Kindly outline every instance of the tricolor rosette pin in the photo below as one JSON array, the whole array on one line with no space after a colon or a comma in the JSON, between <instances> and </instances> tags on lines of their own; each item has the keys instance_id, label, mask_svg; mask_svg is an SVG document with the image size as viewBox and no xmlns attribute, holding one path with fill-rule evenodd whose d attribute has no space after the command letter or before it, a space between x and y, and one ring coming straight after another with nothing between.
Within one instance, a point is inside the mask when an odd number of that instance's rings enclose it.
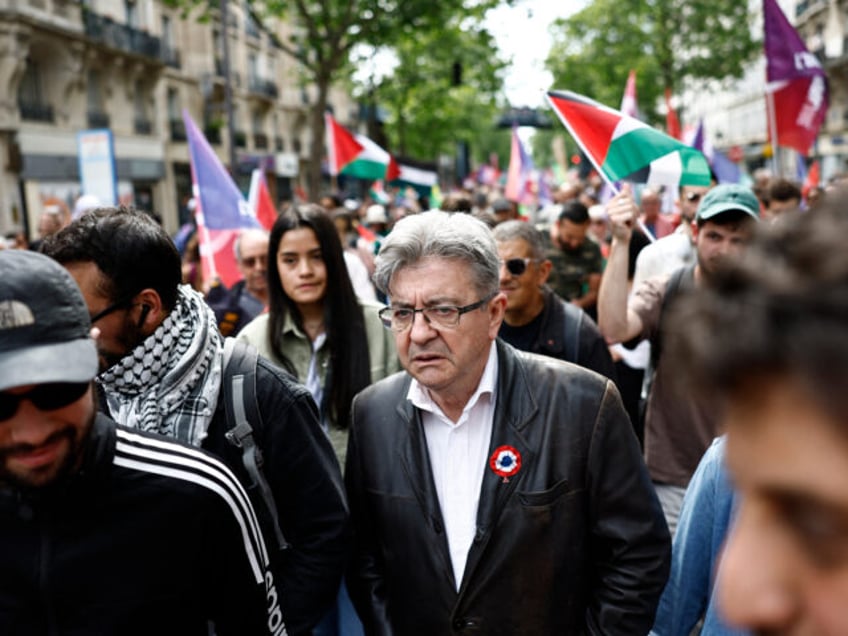
<instances>
[{"instance_id":1,"label":"tricolor rosette pin","mask_svg":"<svg viewBox=\"0 0 848 636\"><path fill-rule=\"evenodd\" d=\"M520 470L521 464L521 456L517 449L508 445L497 447L490 459L490 466L494 473L502 477L504 482L508 482L508 478L514 475Z\"/></svg>"}]
</instances>

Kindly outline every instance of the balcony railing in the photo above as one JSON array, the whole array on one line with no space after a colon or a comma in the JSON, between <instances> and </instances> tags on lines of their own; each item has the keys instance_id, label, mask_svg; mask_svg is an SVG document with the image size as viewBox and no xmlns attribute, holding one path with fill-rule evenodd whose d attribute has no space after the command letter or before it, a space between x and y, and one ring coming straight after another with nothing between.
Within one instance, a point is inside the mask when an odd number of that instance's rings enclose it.
<instances>
[{"instance_id":1,"label":"balcony railing","mask_svg":"<svg viewBox=\"0 0 848 636\"><path fill-rule=\"evenodd\" d=\"M262 150L267 150L269 146L269 138L267 134L263 133L256 132L253 134L254 148Z\"/></svg>"},{"instance_id":2,"label":"balcony railing","mask_svg":"<svg viewBox=\"0 0 848 636\"><path fill-rule=\"evenodd\" d=\"M284 141L282 137L277 136L276 138L275 136L275 148L276 152L283 152L284 148Z\"/></svg>"},{"instance_id":3,"label":"balcony railing","mask_svg":"<svg viewBox=\"0 0 848 636\"><path fill-rule=\"evenodd\" d=\"M108 47L135 54L157 59L161 59L161 42L159 38L124 24L115 21L108 17L97 14L84 7L83 16L86 36Z\"/></svg>"},{"instance_id":4,"label":"balcony railing","mask_svg":"<svg viewBox=\"0 0 848 636\"><path fill-rule=\"evenodd\" d=\"M179 119L172 119L169 121L170 131L170 137L172 141L177 142L186 141L187 137L186 132L185 125L183 121Z\"/></svg>"},{"instance_id":5,"label":"balcony railing","mask_svg":"<svg viewBox=\"0 0 848 636\"><path fill-rule=\"evenodd\" d=\"M19 104L21 119L31 121L50 122L54 122L54 113L51 105L38 102L29 102L21 101Z\"/></svg>"},{"instance_id":6,"label":"balcony railing","mask_svg":"<svg viewBox=\"0 0 848 636\"><path fill-rule=\"evenodd\" d=\"M279 90L276 84L272 81L256 77L251 77L249 80L249 84L248 88L250 92L262 95L271 99L276 99L279 95Z\"/></svg>"},{"instance_id":7,"label":"balcony railing","mask_svg":"<svg viewBox=\"0 0 848 636\"><path fill-rule=\"evenodd\" d=\"M152 131L152 123L149 119L145 118L138 117L134 119L134 130L136 134L143 135L150 135Z\"/></svg>"},{"instance_id":8,"label":"balcony railing","mask_svg":"<svg viewBox=\"0 0 848 636\"><path fill-rule=\"evenodd\" d=\"M234 136L235 143L236 147L242 148L246 147L247 138L247 134L243 131L235 131Z\"/></svg>"},{"instance_id":9,"label":"balcony railing","mask_svg":"<svg viewBox=\"0 0 848 636\"><path fill-rule=\"evenodd\" d=\"M181 60L180 51L177 49L163 45L161 51L161 59L167 66L178 69L181 68Z\"/></svg>"},{"instance_id":10,"label":"balcony railing","mask_svg":"<svg viewBox=\"0 0 848 636\"><path fill-rule=\"evenodd\" d=\"M87 118L88 126L92 128L108 128L110 124L110 118L108 114L102 111L96 110L89 110L87 113Z\"/></svg>"}]
</instances>

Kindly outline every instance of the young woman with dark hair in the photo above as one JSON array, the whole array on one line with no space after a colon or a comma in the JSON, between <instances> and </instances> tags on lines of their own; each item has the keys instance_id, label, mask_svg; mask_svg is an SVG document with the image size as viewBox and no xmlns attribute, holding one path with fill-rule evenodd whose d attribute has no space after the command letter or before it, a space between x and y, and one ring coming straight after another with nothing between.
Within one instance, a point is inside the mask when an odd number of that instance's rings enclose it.
<instances>
[{"instance_id":1,"label":"young woman with dark hair","mask_svg":"<svg viewBox=\"0 0 848 636\"><path fill-rule=\"evenodd\" d=\"M250 322L237 336L256 346L262 354L290 372L311 391L319 408L322 420L343 467L350 405L355 394L371 383L400 369L392 334L383 327L377 314L379 305L357 299L349 278L336 226L330 216L318 205L294 205L279 216L271 230L268 255L269 311Z\"/></svg>"}]
</instances>

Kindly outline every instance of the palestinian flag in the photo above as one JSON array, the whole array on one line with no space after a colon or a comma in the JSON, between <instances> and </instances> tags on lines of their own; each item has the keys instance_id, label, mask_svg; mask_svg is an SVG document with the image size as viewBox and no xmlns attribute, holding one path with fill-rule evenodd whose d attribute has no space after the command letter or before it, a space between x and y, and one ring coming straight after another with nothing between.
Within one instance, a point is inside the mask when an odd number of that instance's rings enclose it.
<instances>
[{"instance_id":1,"label":"palestinian flag","mask_svg":"<svg viewBox=\"0 0 848 636\"><path fill-rule=\"evenodd\" d=\"M583 96L567 91L548 91L547 96L548 101L568 131L605 179L611 183L624 180L633 182L671 186L688 185L710 185L710 167L704 155L699 151L635 119Z\"/></svg>"},{"instance_id":2,"label":"palestinian flag","mask_svg":"<svg viewBox=\"0 0 848 636\"><path fill-rule=\"evenodd\" d=\"M337 122L330 114L326 112L325 117L326 141L329 160L329 173L334 176L340 174L366 180L384 179L389 180L396 178L399 173L399 168L390 154L366 136L352 133Z\"/></svg>"},{"instance_id":3,"label":"palestinian flag","mask_svg":"<svg viewBox=\"0 0 848 636\"><path fill-rule=\"evenodd\" d=\"M329 172L332 176L338 175L342 168L351 162L363 151L363 147L347 129L340 125L330 113L325 113L325 133L328 156Z\"/></svg>"},{"instance_id":4,"label":"palestinian flag","mask_svg":"<svg viewBox=\"0 0 848 636\"><path fill-rule=\"evenodd\" d=\"M397 164L399 168L398 174L392 181L392 185L413 187L421 194L429 195L433 187L437 184L438 178L438 174L435 165L423 162L416 162L409 159L397 158Z\"/></svg>"}]
</instances>

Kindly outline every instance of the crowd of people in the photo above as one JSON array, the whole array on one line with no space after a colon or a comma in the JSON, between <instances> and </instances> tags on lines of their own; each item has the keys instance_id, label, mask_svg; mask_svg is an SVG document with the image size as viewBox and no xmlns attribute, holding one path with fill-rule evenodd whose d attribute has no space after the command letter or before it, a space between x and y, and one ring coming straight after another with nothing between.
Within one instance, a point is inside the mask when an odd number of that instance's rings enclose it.
<instances>
[{"instance_id":1,"label":"crowd of people","mask_svg":"<svg viewBox=\"0 0 848 636\"><path fill-rule=\"evenodd\" d=\"M848 547L848 442L841 394L848 378L848 189L838 183L807 193L790 180L773 178L746 185L681 186L678 191L630 184L606 198L598 181L563 183L547 206L520 206L496 189L456 190L430 210L413 194L389 192L389 203L351 201L334 193L282 208L270 231L244 230L232 246L242 280L232 287L201 279L189 259L192 243L170 236L151 213L127 208L95 207L61 220L49 210L38 243L0 253L0 633L243 634L342 636L365 634L651 634L848 633L846 570Z\"/></svg>"}]
</instances>

